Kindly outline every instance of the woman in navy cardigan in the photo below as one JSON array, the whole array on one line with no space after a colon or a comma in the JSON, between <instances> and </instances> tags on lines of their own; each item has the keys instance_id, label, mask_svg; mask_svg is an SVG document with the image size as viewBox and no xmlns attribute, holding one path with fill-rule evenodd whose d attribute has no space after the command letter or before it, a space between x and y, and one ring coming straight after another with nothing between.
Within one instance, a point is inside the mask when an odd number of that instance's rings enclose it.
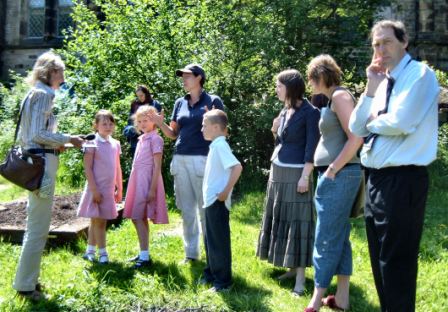
<instances>
[{"instance_id":1,"label":"woman in navy cardigan","mask_svg":"<svg viewBox=\"0 0 448 312\"><path fill-rule=\"evenodd\" d=\"M283 71L277 76L276 91L278 99L284 103L284 107L278 117L274 119L272 129L275 140L275 147L271 160L270 174L265 199L263 220L258 243L257 256L277 266L289 268L289 271L279 277L281 279L297 276L293 292L298 295L304 294L305 268L311 266L315 230L312 175L313 167L313 155L319 139L318 123L320 115L319 110L310 104L308 100L304 98L305 84L301 75L297 70L292 69Z\"/></svg>"}]
</instances>

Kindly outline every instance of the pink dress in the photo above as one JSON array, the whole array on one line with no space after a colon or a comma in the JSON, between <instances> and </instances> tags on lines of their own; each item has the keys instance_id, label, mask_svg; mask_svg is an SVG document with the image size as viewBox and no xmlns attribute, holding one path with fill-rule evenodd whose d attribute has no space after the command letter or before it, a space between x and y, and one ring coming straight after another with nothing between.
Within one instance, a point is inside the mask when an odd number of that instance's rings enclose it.
<instances>
[{"instance_id":1,"label":"pink dress","mask_svg":"<svg viewBox=\"0 0 448 312\"><path fill-rule=\"evenodd\" d=\"M157 153L163 153L163 139L157 134L156 129L139 137L133 162L133 164L128 183L123 216L132 219L149 219L156 224L168 224L168 219L163 180L160 174L158 178L155 199L148 204L147 200L153 175L154 161L153 155Z\"/></svg>"},{"instance_id":2,"label":"pink dress","mask_svg":"<svg viewBox=\"0 0 448 312\"><path fill-rule=\"evenodd\" d=\"M102 200L100 204L93 203L93 193L89 190L89 186L87 181L78 208L78 216L89 218L114 219L117 217L117 210L114 196L116 185L120 185L122 182L117 172L119 165L121 150L120 142L110 137L108 140L103 139L97 133L97 135L94 141L97 147L95 148L90 147L86 148L85 153L91 153L94 155L93 160L93 172L97 188L102 196Z\"/></svg>"}]
</instances>

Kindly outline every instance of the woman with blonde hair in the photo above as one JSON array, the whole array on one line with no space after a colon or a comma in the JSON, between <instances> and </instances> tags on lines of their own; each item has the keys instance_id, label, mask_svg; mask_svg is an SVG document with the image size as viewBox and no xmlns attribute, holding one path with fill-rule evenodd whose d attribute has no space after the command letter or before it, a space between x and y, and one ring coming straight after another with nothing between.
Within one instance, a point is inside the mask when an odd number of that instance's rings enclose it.
<instances>
[{"instance_id":1,"label":"woman with blonde hair","mask_svg":"<svg viewBox=\"0 0 448 312\"><path fill-rule=\"evenodd\" d=\"M39 190L28 194L26 230L24 236L21 253L13 286L17 290L18 294L32 300L39 300L43 298L41 291L41 285L38 281L39 277L42 253L46 243L50 224L56 174L58 166L58 156L65 143L70 143L77 147L81 147L84 140L77 136L73 136L56 132L56 119L52 112L55 92L64 81L64 73L65 65L59 56L52 52L46 52L39 57L34 65L33 70L27 79L32 87L22 103L22 113L19 139L22 149L30 153L43 155L45 159L45 171L41 186Z\"/></svg>"},{"instance_id":2,"label":"woman with blonde hair","mask_svg":"<svg viewBox=\"0 0 448 312\"><path fill-rule=\"evenodd\" d=\"M315 195L315 204L317 217L313 257L315 287L313 297L304 312L311 312L318 311L322 305L335 309L347 309L349 305L349 282L352 271L352 253L349 239L350 233L349 215L361 182L361 168L357 152L362 143L362 139L352 134L348 128L349 118L355 106L355 99L349 91L341 86L342 71L332 57L328 55L320 55L311 60L307 68L307 75L314 94L323 93L329 100L327 107L322 107L319 125L321 136L314 157L314 164L318 174L318 178ZM337 275L337 289L336 294L323 298L324 294L330 283L333 275Z\"/></svg>"}]
</instances>

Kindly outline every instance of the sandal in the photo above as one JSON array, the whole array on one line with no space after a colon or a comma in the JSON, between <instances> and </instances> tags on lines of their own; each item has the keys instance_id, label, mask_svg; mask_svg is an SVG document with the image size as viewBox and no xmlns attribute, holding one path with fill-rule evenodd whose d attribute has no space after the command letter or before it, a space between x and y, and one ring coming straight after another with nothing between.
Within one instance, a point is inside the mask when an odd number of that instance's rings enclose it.
<instances>
[{"instance_id":1,"label":"sandal","mask_svg":"<svg viewBox=\"0 0 448 312\"><path fill-rule=\"evenodd\" d=\"M323 306L326 306L333 310L340 311L346 311L349 309L345 309L337 305L336 300L334 295L330 295L326 297L321 300Z\"/></svg>"},{"instance_id":2,"label":"sandal","mask_svg":"<svg viewBox=\"0 0 448 312\"><path fill-rule=\"evenodd\" d=\"M317 312L317 310L316 310L312 307L308 307L304 309L304 312Z\"/></svg>"},{"instance_id":3,"label":"sandal","mask_svg":"<svg viewBox=\"0 0 448 312\"><path fill-rule=\"evenodd\" d=\"M151 259L147 260L138 259L135 263L133 267L135 269L142 269L140 268L150 267L152 265L152 261Z\"/></svg>"},{"instance_id":4,"label":"sandal","mask_svg":"<svg viewBox=\"0 0 448 312\"><path fill-rule=\"evenodd\" d=\"M82 257L83 259L88 261L90 262L94 262L95 260L95 252L86 252Z\"/></svg>"},{"instance_id":5,"label":"sandal","mask_svg":"<svg viewBox=\"0 0 448 312\"><path fill-rule=\"evenodd\" d=\"M109 262L108 255L109 254L105 253L100 255L99 256L98 260L99 264L108 264Z\"/></svg>"}]
</instances>

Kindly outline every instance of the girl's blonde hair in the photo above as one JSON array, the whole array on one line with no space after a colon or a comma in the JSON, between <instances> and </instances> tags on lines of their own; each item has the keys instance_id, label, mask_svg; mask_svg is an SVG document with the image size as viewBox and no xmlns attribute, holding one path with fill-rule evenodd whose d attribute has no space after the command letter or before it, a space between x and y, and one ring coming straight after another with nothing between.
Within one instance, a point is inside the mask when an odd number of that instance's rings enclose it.
<instances>
[{"instance_id":1,"label":"girl's blonde hair","mask_svg":"<svg viewBox=\"0 0 448 312\"><path fill-rule=\"evenodd\" d=\"M137 120L142 117L147 116L149 116L153 114L158 114L158 113L157 109L153 106L147 105L143 105L139 107L136 112L133 116L134 122L134 127L138 129L138 127ZM154 126L154 130L156 128L155 124Z\"/></svg>"},{"instance_id":2,"label":"girl's blonde hair","mask_svg":"<svg viewBox=\"0 0 448 312\"><path fill-rule=\"evenodd\" d=\"M54 71L63 70L65 69L65 65L60 56L56 54L52 51L48 51L39 56L34 65L32 72L28 76L26 80L29 84L33 86L39 81L47 85L51 84L50 83L50 79L51 75Z\"/></svg>"}]
</instances>

